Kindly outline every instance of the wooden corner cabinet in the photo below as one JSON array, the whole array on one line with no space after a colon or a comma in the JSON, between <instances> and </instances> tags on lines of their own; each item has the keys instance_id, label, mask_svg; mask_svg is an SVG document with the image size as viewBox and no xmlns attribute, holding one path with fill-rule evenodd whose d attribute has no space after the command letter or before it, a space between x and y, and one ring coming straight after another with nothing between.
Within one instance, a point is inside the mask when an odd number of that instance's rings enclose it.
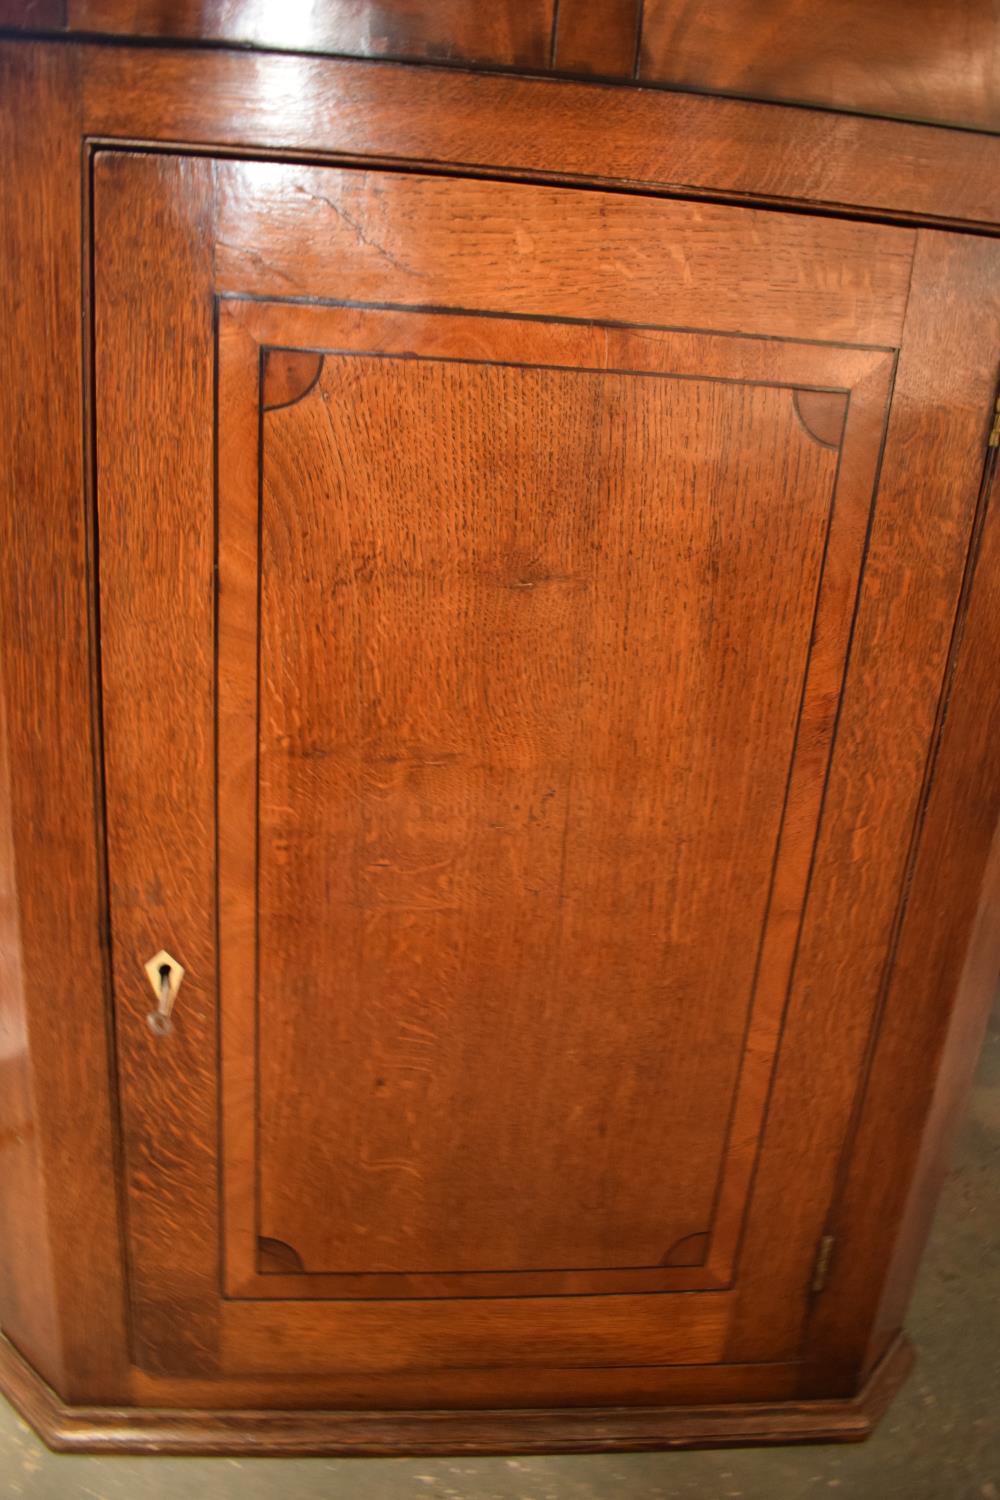
<instances>
[{"instance_id":1,"label":"wooden corner cabinet","mask_svg":"<svg viewBox=\"0 0 1000 1500\"><path fill-rule=\"evenodd\" d=\"M1000 113L994 8L974 0L915 29L901 4L583 0L153 4L151 0L0 0L0 978L0 1386L53 1447L146 1452L411 1453L629 1448L864 1438L907 1371L904 1310L1000 960L1000 498L994 480L1000 417Z\"/></svg>"}]
</instances>

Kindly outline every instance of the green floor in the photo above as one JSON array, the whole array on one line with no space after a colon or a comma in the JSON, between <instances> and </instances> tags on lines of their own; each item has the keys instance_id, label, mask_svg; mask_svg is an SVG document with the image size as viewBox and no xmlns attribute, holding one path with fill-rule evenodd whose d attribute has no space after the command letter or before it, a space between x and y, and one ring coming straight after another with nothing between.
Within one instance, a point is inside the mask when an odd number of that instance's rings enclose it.
<instances>
[{"instance_id":1,"label":"green floor","mask_svg":"<svg viewBox=\"0 0 1000 1500\"><path fill-rule=\"evenodd\" d=\"M0 1401L0 1494L43 1500L197 1500L313 1499L388 1500L405 1495L437 1500L647 1500L728 1500L796 1500L800 1497L899 1497L903 1500L1000 1500L1000 1013L994 1019L951 1176L946 1187L908 1327L918 1349L918 1367L872 1440L864 1445L712 1452L560 1457L406 1460L96 1458L52 1455Z\"/></svg>"}]
</instances>

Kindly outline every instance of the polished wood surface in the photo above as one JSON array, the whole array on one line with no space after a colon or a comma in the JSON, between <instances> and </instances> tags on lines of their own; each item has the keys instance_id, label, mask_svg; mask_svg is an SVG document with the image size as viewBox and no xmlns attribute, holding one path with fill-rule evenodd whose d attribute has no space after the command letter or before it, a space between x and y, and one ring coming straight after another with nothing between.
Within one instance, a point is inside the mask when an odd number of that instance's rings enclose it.
<instances>
[{"instance_id":1,"label":"polished wood surface","mask_svg":"<svg viewBox=\"0 0 1000 1500\"><path fill-rule=\"evenodd\" d=\"M23 992L24 982L16 882L6 706L0 697L0 1165L0 1275L2 1324L15 1337L19 1331L38 1368L46 1368L54 1379L61 1372L56 1362L60 1345L56 1316L52 1260L48 1242L40 1158L36 1136L38 1111L33 1094L32 1069Z\"/></svg>"},{"instance_id":2,"label":"polished wood surface","mask_svg":"<svg viewBox=\"0 0 1000 1500\"><path fill-rule=\"evenodd\" d=\"M0 392L1 644L10 803L3 956L16 980L3 994L15 1061L0 1151L8 1209L0 1226L0 1323L66 1400L201 1409L195 1419L142 1418L177 1452L225 1443L321 1442L323 1415L291 1430L245 1418L267 1407L365 1412L364 1439L340 1431L331 1444L406 1446L385 1408L512 1407L464 1440L519 1445L526 1406L715 1404L703 1441L779 1434L797 1395L795 1433L822 1436L829 1401L841 1412L898 1327L994 966L991 841L1000 775L979 718L993 691L995 555L982 462L995 376L996 255L988 239L940 234L940 226L997 224L995 145L986 135L653 89L631 90L420 66L172 47L165 36L143 47L3 41L0 129L8 169L0 185L0 236L9 314L0 324L6 366L21 373ZM199 507L212 487L212 296L327 297L390 299L395 285L430 327L462 286L474 312L573 318L565 290L591 261L559 252L560 226L604 185L618 190L588 231L615 254L578 290L614 320L610 284L641 324L659 296L712 330L711 284L732 333L804 362L792 382L803 442L838 437L837 392L812 390L817 346L795 343L798 318L830 328L860 316L884 353L855 350L848 431L867 454L885 372L899 350L895 395L842 698L837 633L854 607L849 547L829 547L813 658L822 667L800 737L801 786L814 787L831 726L835 739L766 1126L734 1127L744 1163L761 1146L737 1276L730 1290L708 1291L705 1241L695 1232L674 1246L663 1269L694 1310L649 1326L645 1299L541 1295L543 1327L512 1311L495 1325L508 1365L484 1366L474 1299L428 1296L400 1327L377 1297L309 1301L296 1253L276 1237L229 1236L267 1298L221 1299L214 984L202 971L213 941L213 851L203 848L212 666L198 640L212 618L212 527ZM137 817L115 823L119 839L155 820L157 837L127 855L147 886L118 881L115 912L138 940L165 926L176 899L187 899L196 967L170 1065L137 1050L122 1073L126 1125L143 1101L167 1129L126 1135L130 1174L115 1172L116 1062L107 1067L102 809L92 752L101 724L86 640L107 635L120 682L103 680L121 752L109 759ZM100 612L89 564L91 141L336 160L354 169L325 206L319 166L230 162L209 184L189 162L144 242L137 201L103 199L102 265L122 271L107 300L130 326L105 391L109 422L97 454L129 501L163 506L122 533L155 560L100 555L133 598L117 622ZM597 52L628 66L622 31L608 16L562 0L554 64L584 75ZM134 1443L136 1412L66 1408L53 1398L32 1408L54 1441ZM319 356L291 351L263 361L263 406L273 427L307 411ZM784 1000L778 983L743 1071L759 1104ZM618 1424L610 1445L663 1444L694 1429L667 1416ZM120 1030L143 1026L153 998L118 957ZM376 204L388 168L438 175L407 190L402 224ZM458 176L484 195L441 235L444 178ZM807 846L817 814L792 781L786 849ZM618 232L619 205L674 214L652 253L653 218L632 238ZM5 4L0 25L61 26L62 6ZM149 630L173 670L163 679L126 650L129 630ZM835 1235L823 1293L782 1299L776 1288L810 1284L820 1236ZM127 1261L115 1200L116 1176L143 1201ZM149 702L189 730L195 756L148 732ZM169 485L135 449L157 433L184 483ZM907 304L912 231L840 221L868 213L922 225ZM226 1213L242 1204L238 1132L228 1132ZM170 791L146 799L136 747L147 743ZM802 900L775 884L771 929L779 938ZM228 1050L224 1086L231 1104L245 1061ZM136 1334L126 1337L121 1287L130 1279ZM24 1365L4 1360L4 1384L23 1391ZM771 1403L749 1424L728 1403ZM681 261L649 261L689 234ZM642 1359L701 1362L622 1366L622 1349ZM870 1424L836 1418L839 1435L862 1435ZM816 1162L804 1161L802 1119L808 1116ZM582 332L572 328L562 358L578 358ZM429 1340L442 1361L434 1372L419 1365ZM330 1347L345 1349L342 1373L325 1368ZM836 216L776 215L780 204ZM267 193L282 230L268 239ZM689 334L702 365L711 340Z\"/></svg>"},{"instance_id":3,"label":"polished wood surface","mask_svg":"<svg viewBox=\"0 0 1000 1500\"><path fill-rule=\"evenodd\" d=\"M2 997L4 1069L9 1078L0 1168L18 1195L0 1219L0 1318L7 1333L68 1398L120 1399L123 1393L124 1311L107 1040L106 919L101 881L91 642L93 624L83 426L78 73L72 52L18 47L0 49L0 150L7 167L0 177L0 345L10 378L0 383L0 687L4 695L9 811L3 842L4 882L17 900L3 931L6 971Z\"/></svg>"},{"instance_id":4,"label":"polished wood surface","mask_svg":"<svg viewBox=\"0 0 1000 1500\"><path fill-rule=\"evenodd\" d=\"M270 298L275 295L487 311L560 319L580 319L891 347L898 345L906 304L914 235L900 229L762 213L740 213L726 207L589 193L572 196L577 234L565 234L566 193L558 188L464 182L427 176L376 174L245 162L220 164L216 175L218 227L216 266L219 291Z\"/></svg>"},{"instance_id":5,"label":"polished wood surface","mask_svg":"<svg viewBox=\"0 0 1000 1500\"><path fill-rule=\"evenodd\" d=\"M194 431L184 419L191 406L210 412L213 392L211 241L199 228L211 222L211 182L201 161L175 163L176 202L188 205L182 216L167 202L144 221L113 195L95 201L95 242L99 245L95 310L96 431L102 596L107 600L101 633L109 894L118 1028L131 1045L119 1048L119 1083L125 1111L124 1181L149 1183L141 1211L130 1214L134 1358L142 1365L153 1357L146 1345L169 1341L176 1360L192 1372L215 1369L218 1355L214 1326L215 1204L203 1200L201 1167L213 1167L217 1124L216 1089L214 796L206 770L214 747L213 598L212 594L214 446L211 420ZM164 1047L146 1023L154 1000L141 964L163 947L175 955L186 970L172 1045ZM176 458L164 469L147 437L151 421ZM147 1100L143 1126L134 1129L126 1105L135 1094ZM141 502L117 507L114 529L108 513L116 495L131 495ZM143 394L155 390L155 418ZM147 646L136 653L137 629Z\"/></svg>"},{"instance_id":6,"label":"polished wood surface","mask_svg":"<svg viewBox=\"0 0 1000 1500\"><path fill-rule=\"evenodd\" d=\"M25 691L24 655L16 650L12 626L5 614L0 615L0 667L4 697L0 709L0 1047L0 1316L3 1326L51 1381L64 1376L58 1308L50 1245L28 1030L28 1003L21 938L16 837L24 829L24 815L17 826L13 781L20 736L8 729L8 714L18 711L18 690ZM5 193L0 187L0 242L4 256L16 260L32 237L32 214L41 208L24 182L8 179ZM32 317L44 320L55 311L37 302L26 309L30 318L18 320L15 309L5 297L4 352L13 362L33 345ZM49 94L55 82L51 69L14 68L9 57L0 70L5 95L15 102L36 87ZM5 573L0 610L15 604L17 584L7 571L16 563L14 514L8 500L0 517ZM0 415L5 433L15 432L21 420L12 381L0 393ZM13 471L17 458L12 442L4 445L2 477L5 501L25 475ZM7 154L24 142L17 118L0 114L0 139ZM24 456L38 464L38 450ZM21 567L29 565L21 549ZM9 675L19 667L13 686Z\"/></svg>"},{"instance_id":7,"label":"polished wood surface","mask_svg":"<svg viewBox=\"0 0 1000 1500\"><path fill-rule=\"evenodd\" d=\"M294 1411L339 1409L361 1411L454 1408L470 1411L500 1407L523 1409L551 1405L552 1390L558 1388L558 1407L587 1407L611 1402L617 1406L733 1404L737 1402L790 1401L796 1398L802 1371L800 1361L779 1364L621 1365L598 1367L551 1368L520 1364L462 1369L460 1384L451 1369L353 1371L349 1380L326 1373L277 1375L272 1372L197 1378L156 1375L136 1369L131 1372L129 1399L134 1405L175 1408L283 1407Z\"/></svg>"},{"instance_id":8,"label":"polished wood surface","mask_svg":"<svg viewBox=\"0 0 1000 1500\"><path fill-rule=\"evenodd\" d=\"M593 85L309 57L83 46L79 49L84 75L85 128L91 136L211 145L258 151L365 157L505 175L533 174L577 182L617 181L628 189L813 205L887 215L1000 224L1000 178L996 170L996 141L984 135L824 114L805 109L764 109L740 100L647 90L595 89Z\"/></svg>"},{"instance_id":9,"label":"polished wood surface","mask_svg":"<svg viewBox=\"0 0 1000 1500\"><path fill-rule=\"evenodd\" d=\"M165 1371L311 1369L347 1369L499 1361L512 1336L525 1363L594 1363L612 1335L621 1358L716 1360L728 1334L731 1281L818 816L893 364L890 352L824 343L818 335L897 338L913 238L909 232L578 195L567 209L557 190L102 154L97 161L98 490L104 606L112 615L104 661L109 846L134 1259L151 1306L137 1308L144 1363ZM211 432L210 367L190 385L190 349L211 336L211 292L226 293L219 317L218 643L219 889L227 1288L257 1302L217 1307L207 1273L217 1209L208 1128L216 1106L214 1080L189 1070L186 1162L159 1187L157 1142L179 1151L176 1074L160 1067L139 951L167 945L190 970L193 1055L200 1057L211 956L184 942L185 910L208 936L212 903L187 872L211 869L212 758L194 720L162 777L146 700L165 676L181 701L210 661L210 559L193 544L213 528L207 451L189 475L172 461L184 433L157 420L180 287L194 323L169 376L174 417ZM168 496L184 496L190 602L171 620L172 564L155 569L158 604L134 572L166 538ZM427 304L491 307L501 318L282 303L269 295L405 300L411 285ZM722 325L722 336L590 325L647 311L660 262L664 314ZM165 936L154 940L144 885L159 868L176 869ZM783 1295L803 1310L815 1240L808 1226ZM138 455L111 443L125 407L149 402ZM583 1293L705 1288L668 1308ZM163 1283L156 1247L169 1230L190 1257ZM427 223L427 262L402 258L402 229ZM511 275L510 242L536 236L546 249ZM417 1306L384 1320L391 1295L445 1298ZM555 1291L587 1308L571 1329ZM614 283L599 274L608 255L632 273ZM184 1295L185 1335L174 1338L169 1312ZM705 295L714 255L719 295ZM733 320L767 333L735 337ZM591 490L593 468L617 478Z\"/></svg>"},{"instance_id":10,"label":"polished wood surface","mask_svg":"<svg viewBox=\"0 0 1000 1500\"><path fill-rule=\"evenodd\" d=\"M641 34L642 0L602 0L598 5L591 0L559 0L553 37L552 68L557 71L618 77L631 77L637 65Z\"/></svg>"},{"instance_id":11,"label":"polished wood surface","mask_svg":"<svg viewBox=\"0 0 1000 1500\"><path fill-rule=\"evenodd\" d=\"M781 1175L801 1152L803 1109L808 1111L810 1138L829 1140L828 1166L836 1161L864 1073L868 1046L880 1016L881 987L892 960L898 913L908 891L908 854L919 827L926 762L935 727L977 507L996 372L996 342L987 335L997 255L993 244L924 232L918 243L866 567L826 798L823 828L790 994L782 1048L783 1058L811 1048L818 1030L827 1040L806 1095L794 1095L778 1076L768 1124L774 1154L759 1176L756 1191L767 1208L750 1231L744 1253L752 1254L756 1232L766 1236L771 1277L746 1286L746 1304L737 1311L728 1357L755 1347L762 1318L774 1335L774 1354L800 1347L803 1331L798 1311L777 1293L776 1270L790 1275L797 1255L788 1224L809 1222L818 1235L838 1226L832 1206L839 1179L823 1170L808 1175L790 1203ZM885 1107L898 1111L903 1077L914 1079L913 1056L895 1076ZM873 1238L878 1211L874 1206L859 1235ZM850 1263L846 1251L836 1254L832 1275ZM898 1025L910 1030L903 993ZM919 1112L928 1102L914 1087L913 1108ZM847 905L853 915L846 924L834 915ZM840 1304L841 1332L851 1322ZM883 1149L871 1140L866 1160Z\"/></svg>"},{"instance_id":12,"label":"polished wood surface","mask_svg":"<svg viewBox=\"0 0 1000 1500\"><path fill-rule=\"evenodd\" d=\"M0 1388L53 1450L67 1452L174 1455L211 1454L292 1456L584 1452L821 1442L857 1442L869 1437L913 1364L913 1352L905 1340L897 1341L856 1395L844 1400L806 1403L784 1400L711 1405L568 1408L564 1410L402 1410L393 1414L340 1411L268 1411L258 1408L204 1410L65 1405L5 1340L0 1339Z\"/></svg>"},{"instance_id":13,"label":"polished wood surface","mask_svg":"<svg viewBox=\"0 0 1000 1500\"><path fill-rule=\"evenodd\" d=\"M555 0L492 0L488 7L464 0L377 0L373 4L352 0L326 0L292 10L280 0L254 0L234 6L229 0L175 0L166 7L158 0L66 0L66 30L115 35L221 41L242 46L258 46L353 55L543 69L549 67Z\"/></svg>"},{"instance_id":14,"label":"polished wood surface","mask_svg":"<svg viewBox=\"0 0 1000 1500\"><path fill-rule=\"evenodd\" d=\"M984 448L997 376L996 351L1000 343L1000 243L930 235L917 251L914 292L928 333L944 305L954 320L947 356L933 378L954 416L944 423L922 407L930 376L927 359L918 359L913 376L919 386L898 438L926 455L928 477L948 466L961 474L961 504L977 517L973 543L953 617L945 617L936 630L952 634L937 733L923 771L920 817L910 857L907 907L900 912L892 965L883 976L884 1010L870 1059L836 1219L850 1248L833 1272L829 1294L814 1313L824 1344L836 1343L843 1370L855 1369L870 1319L877 1330L866 1356L870 1363L900 1327L993 997L1000 954L1000 894L996 835L1000 808L996 733L1000 634L1000 524L995 449ZM941 509L936 529L943 542L954 522L956 496ZM926 1068L926 1088L900 1095L899 1080ZM958 402L952 382L956 377L983 399ZM966 289L960 303L940 291L946 277ZM957 992L962 1001L951 1011L940 998ZM926 610L926 596L913 594L910 609ZM961 895L961 905L942 900L945 889ZM922 1132L932 1090L931 1127ZM866 1314L854 1326L848 1310Z\"/></svg>"},{"instance_id":15,"label":"polished wood surface","mask_svg":"<svg viewBox=\"0 0 1000 1500\"><path fill-rule=\"evenodd\" d=\"M220 1310L220 1370L225 1373L266 1375L288 1373L338 1376L347 1387L357 1374L386 1377L390 1390L395 1374L451 1373L457 1401L467 1373L515 1366L548 1371L547 1404L558 1404L560 1390L578 1368L588 1370L621 1366L711 1365L723 1362L733 1294L724 1292L653 1297L641 1292L606 1295L482 1296L224 1300Z\"/></svg>"},{"instance_id":16,"label":"polished wood surface","mask_svg":"<svg viewBox=\"0 0 1000 1500\"><path fill-rule=\"evenodd\" d=\"M292 1250L290 1269L323 1272L356 1211L363 1215L339 1269L455 1271L451 1290L500 1291L530 1290L697 1285L728 1277L751 1157L726 1147L734 1088L742 1089L735 1139L752 1140L762 1089L739 1070L746 994L757 994L748 1048L765 1071L794 925L767 931L755 989L750 988L771 868L789 916L805 882L808 839L775 850L781 812L808 831L829 743L828 691L844 648L891 367L889 356L717 338L422 315L253 304L223 307L219 421L224 481L220 496L220 765L220 813L224 834L222 963L241 990L255 970L246 936L259 929L259 1234ZM265 413L257 459L259 347L296 345L339 352L303 356L301 396ZM711 509L651 520L660 495L696 491L698 467L719 449ZM597 462L633 523L610 530L586 474ZM804 427L803 412L844 425L847 395L779 384L799 380L854 386L851 434ZM449 431L454 409L470 413L440 476L421 436ZM805 666L824 556L848 589L825 586L819 620L825 648ZM731 518L756 483L772 500L741 541ZM723 737L746 770L715 783L711 750ZM590 1204L595 1179L610 1185L627 1150L627 1197ZM641 806L622 807L616 786L643 786L643 765L663 767ZM519 510L505 515L504 488L480 493L481 476L513 474ZM666 1059L644 1083L633 1051L636 1038ZM254 1001L245 1021L236 1013L234 1051L250 1054ZM506 1072L476 1073L501 1033ZM391 1276L351 1277L351 1292L391 1288ZM706 1261L714 1227L710 1271L680 1275L652 1270ZM648 676L677 684L669 697L649 702ZM261 590L259 656L245 647ZM590 494L560 516L547 495ZM646 1238L629 1251L625 1229L646 1215ZM682 1006L698 992L697 1028L687 1035ZM682 467L672 471L673 431L684 431ZM766 670L755 645L762 629L774 642ZM352 1083L331 1100L328 1079L342 1070ZM733 881L698 873L732 859ZM343 1198L343 1212L324 1229L323 1205ZM717 557L700 587L691 559ZM453 494L446 523L428 497ZM721 1222L712 1206L719 1172L725 1181ZM805 766L795 758L798 730L813 752ZM610 1100L588 1119L575 1100ZM373 414L359 436L351 414L361 406ZM710 614L729 621L725 634L705 633ZM507 409L517 426L495 429L492 414ZM787 468L763 477L767 449ZM246 778L260 734L257 784ZM628 684L631 659L642 663L642 683ZM421 1245L420 1224L446 1238ZM665 1226L658 1200L683 1217ZM397 557L397 534L418 551ZM458 1151L454 1112L468 1132ZM435 561L430 594L422 554ZM405 1286L433 1292L431 1276ZM413 494L410 514L392 496Z\"/></svg>"},{"instance_id":17,"label":"polished wood surface","mask_svg":"<svg viewBox=\"0 0 1000 1500\"><path fill-rule=\"evenodd\" d=\"M598 76L618 81L796 104L996 132L1000 129L1000 36L995 0L922 0L918 14L903 0L825 0L557 0L506 0L485 6L469 0L334 0L290 10L281 0L176 0L167 7L155 0L0 0L0 26L162 41L196 41L299 52L312 52Z\"/></svg>"},{"instance_id":18,"label":"polished wood surface","mask_svg":"<svg viewBox=\"0 0 1000 1500\"><path fill-rule=\"evenodd\" d=\"M638 73L640 81L789 103L801 103L997 132L1000 128L1000 15L994 0L921 0L919 8L900 0L709 0L645 0Z\"/></svg>"}]
</instances>

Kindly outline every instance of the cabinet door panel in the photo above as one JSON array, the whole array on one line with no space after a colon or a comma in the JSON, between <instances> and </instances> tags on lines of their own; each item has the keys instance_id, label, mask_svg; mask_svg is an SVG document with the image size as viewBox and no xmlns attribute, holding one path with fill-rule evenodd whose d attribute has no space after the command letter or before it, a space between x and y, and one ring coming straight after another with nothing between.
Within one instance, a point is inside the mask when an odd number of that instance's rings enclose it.
<instances>
[{"instance_id":1,"label":"cabinet door panel","mask_svg":"<svg viewBox=\"0 0 1000 1500\"><path fill-rule=\"evenodd\" d=\"M876 482L912 237L908 232L510 185L436 181L326 170L101 155L96 171L98 473L109 842L137 1357L153 1370L377 1371L526 1362L541 1367L721 1360L745 1231L820 818ZM188 968L170 1036L152 1036L143 961L164 945ZM154 693L181 701L176 670L193 651L191 721L158 741ZM190 603L171 625L173 579L136 566L135 543L156 533ZM174 875L180 862L213 871L214 909ZM545 246L503 279L511 231ZM214 475L175 488L214 432ZM156 870L171 887L169 931L154 931ZM153 1247L169 1222L183 1248L168 1271ZM137 444L146 488L131 485L121 446ZM439 277L421 236L430 201ZM607 220L614 220L615 276L607 277ZM190 340L171 336L182 295ZM202 741L206 707L215 721L214 752ZM204 1036L218 1023L219 1075Z\"/></svg>"},{"instance_id":2,"label":"cabinet door panel","mask_svg":"<svg viewBox=\"0 0 1000 1500\"><path fill-rule=\"evenodd\" d=\"M811 841L795 836L794 819L813 820L832 727L818 683L843 665L846 593L823 574L856 579L891 363L885 354L764 344L751 371L740 339L555 328L545 323L226 300L220 318L219 657L223 1056L259 1063L229 1094L253 1107L229 1110L227 1257L232 1291L435 1295L715 1287L728 1281L751 1157L730 1130L738 1087L744 1085L742 1128L756 1134L761 1098L747 1051L765 1071L773 1059L775 987L787 976L794 929L768 921L772 876L780 869L785 900L800 905ZM809 648L821 598L825 636L815 657ZM804 717L810 754L797 755Z\"/></svg>"}]
</instances>

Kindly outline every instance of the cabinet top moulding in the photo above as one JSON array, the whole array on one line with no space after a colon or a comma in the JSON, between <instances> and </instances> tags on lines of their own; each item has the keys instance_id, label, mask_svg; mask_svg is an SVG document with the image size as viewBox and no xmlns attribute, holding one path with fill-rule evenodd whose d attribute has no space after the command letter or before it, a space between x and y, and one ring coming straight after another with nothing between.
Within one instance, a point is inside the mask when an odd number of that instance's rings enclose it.
<instances>
[{"instance_id":1,"label":"cabinet top moulding","mask_svg":"<svg viewBox=\"0 0 1000 1500\"><path fill-rule=\"evenodd\" d=\"M720 98L544 79L277 53L78 43L70 46L80 97L81 134L94 140L345 161L356 159L433 170L617 187L624 190L784 206L792 204L837 213L994 231L1000 222L1000 178L997 140L987 135ZM30 53L64 49L66 43L0 41L13 69L30 66Z\"/></svg>"},{"instance_id":2,"label":"cabinet top moulding","mask_svg":"<svg viewBox=\"0 0 1000 1500\"><path fill-rule=\"evenodd\" d=\"M41 33L250 48L600 77L626 86L636 83L916 121L972 130L1000 131L1000 69L994 0L934 0L921 8L920 25L912 25L907 0L747 0L499 0L485 7L472 0L379 0L377 7L339 0L291 9L277 0L172 0L168 6L153 0L0 0L0 24Z\"/></svg>"}]
</instances>

